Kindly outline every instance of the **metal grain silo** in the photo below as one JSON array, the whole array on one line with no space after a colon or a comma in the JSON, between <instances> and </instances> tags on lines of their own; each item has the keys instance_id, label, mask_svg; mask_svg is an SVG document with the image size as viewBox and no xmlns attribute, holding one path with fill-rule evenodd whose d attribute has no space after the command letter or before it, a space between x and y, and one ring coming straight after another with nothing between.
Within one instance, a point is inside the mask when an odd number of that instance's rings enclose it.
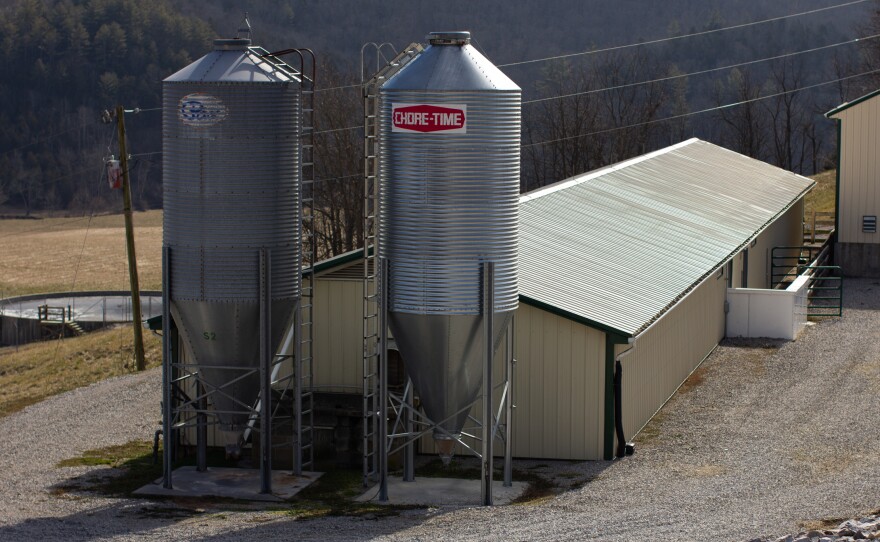
<instances>
[{"instance_id":1,"label":"metal grain silo","mask_svg":"<svg viewBox=\"0 0 880 542\"><path fill-rule=\"evenodd\" d=\"M427 416L438 425L433 436L440 442L459 435L482 385L483 340L481 333L481 267L484 262L495 261L494 316L493 334L496 348L518 303L517 270L519 176L521 131L521 89L470 45L470 32L429 33L430 46L381 86L379 93L380 188L379 255L388 262L388 323Z\"/></svg>"},{"instance_id":2,"label":"metal grain silo","mask_svg":"<svg viewBox=\"0 0 880 542\"><path fill-rule=\"evenodd\" d=\"M170 249L170 311L194 358L197 372L224 430L242 430L260 393L260 310L260 249L270 252L271 352L275 352L301 295L301 269L299 171L301 111L298 76L283 65L266 61L247 39L215 40L213 51L163 81L163 135L164 245Z\"/></svg>"}]
</instances>

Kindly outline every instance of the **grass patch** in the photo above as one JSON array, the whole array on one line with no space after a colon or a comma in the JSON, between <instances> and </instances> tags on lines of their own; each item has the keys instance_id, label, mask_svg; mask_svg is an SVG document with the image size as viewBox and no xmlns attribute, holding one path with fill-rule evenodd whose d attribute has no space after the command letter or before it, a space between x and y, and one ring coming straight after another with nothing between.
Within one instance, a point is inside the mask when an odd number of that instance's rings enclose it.
<instances>
[{"instance_id":1,"label":"grass patch","mask_svg":"<svg viewBox=\"0 0 880 542\"><path fill-rule=\"evenodd\" d=\"M85 451L78 457L61 461L55 466L60 467L92 466L105 465L117 468L124 463L129 460L140 457L146 454L152 454L152 447L151 443L144 441L131 441L125 444L112 446L103 448Z\"/></svg>"},{"instance_id":2,"label":"grass patch","mask_svg":"<svg viewBox=\"0 0 880 542\"><path fill-rule=\"evenodd\" d=\"M326 472L316 481L296 495L287 508L280 511L286 515L293 516L300 520L304 520L334 516L348 516L377 518L397 515L404 510L425 508L417 505L381 505L374 501L358 502L353 500L364 491L362 484L362 474L360 470L343 469Z\"/></svg>"},{"instance_id":3,"label":"grass patch","mask_svg":"<svg viewBox=\"0 0 880 542\"><path fill-rule=\"evenodd\" d=\"M134 364L132 329L127 325L111 329L93 332L83 336L30 344L18 347L0 348L0 418L53 395L91 384L107 378L133 372ZM161 339L152 334L146 332L144 336L147 367L153 367L161 364Z\"/></svg>"},{"instance_id":4,"label":"grass patch","mask_svg":"<svg viewBox=\"0 0 880 542\"><path fill-rule=\"evenodd\" d=\"M121 214L91 217L44 218L33 220L0 219L0 293L0 298L35 293L59 291L124 290L129 289L124 229L124 219ZM162 210L133 213L140 287L146 290L161 290Z\"/></svg>"},{"instance_id":5,"label":"grass patch","mask_svg":"<svg viewBox=\"0 0 880 542\"><path fill-rule=\"evenodd\" d=\"M125 444L85 451L79 457L67 459L58 463L56 467L95 466L109 466L113 471L106 476L96 477L89 475L89 479L76 480L56 488L57 495L72 490L86 490L110 496L129 496L137 489L153 481L162 475L162 464L153 464L152 443L145 441L131 441Z\"/></svg>"},{"instance_id":6,"label":"grass patch","mask_svg":"<svg viewBox=\"0 0 880 542\"><path fill-rule=\"evenodd\" d=\"M688 392L704 382L707 369L705 365L701 365L695 370L689 376L681 385L678 391L679 394L683 394Z\"/></svg>"},{"instance_id":7,"label":"grass patch","mask_svg":"<svg viewBox=\"0 0 880 542\"><path fill-rule=\"evenodd\" d=\"M810 177L817 182L816 187L805 197L805 217L809 217L812 211L823 212L835 212L836 186L836 170L828 170Z\"/></svg>"}]
</instances>

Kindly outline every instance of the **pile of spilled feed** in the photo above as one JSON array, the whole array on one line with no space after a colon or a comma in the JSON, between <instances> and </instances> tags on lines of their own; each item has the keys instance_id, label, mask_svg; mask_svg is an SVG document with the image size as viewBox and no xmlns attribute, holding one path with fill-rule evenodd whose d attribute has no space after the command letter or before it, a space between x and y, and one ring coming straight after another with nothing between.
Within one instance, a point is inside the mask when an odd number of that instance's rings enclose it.
<instances>
[{"instance_id":1,"label":"pile of spilled feed","mask_svg":"<svg viewBox=\"0 0 880 542\"><path fill-rule=\"evenodd\" d=\"M861 519L845 521L832 530L811 530L802 532L795 535L789 535L776 538L761 538L755 539L750 542L845 542L861 540L880 540L880 511L878 513Z\"/></svg>"}]
</instances>

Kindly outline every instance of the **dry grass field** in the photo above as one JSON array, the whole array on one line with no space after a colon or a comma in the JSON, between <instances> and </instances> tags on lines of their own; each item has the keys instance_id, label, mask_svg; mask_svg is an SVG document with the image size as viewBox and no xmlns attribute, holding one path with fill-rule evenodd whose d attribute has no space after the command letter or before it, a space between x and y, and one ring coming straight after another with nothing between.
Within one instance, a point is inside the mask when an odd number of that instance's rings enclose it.
<instances>
[{"instance_id":1,"label":"dry grass field","mask_svg":"<svg viewBox=\"0 0 880 542\"><path fill-rule=\"evenodd\" d=\"M109 377L134 372L134 363L132 329L130 325L122 325L109 329L90 333L83 336L28 344L20 347L0 347L0 418L53 395L91 384ZM158 366L161 362L161 339L147 331L144 335L147 367Z\"/></svg>"},{"instance_id":2,"label":"dry grass field","mask_svg":"<svg viewBox=\"0 0 880 542\"><path fill-rule=\"evenodd\" d=\"M835 212L836 170L827 170L827 171L814 175L811 178L817 182L817 186L807 195L805 202L805 212L808 216L812 210L819 212Z\"/></svg>"},{"instance_id":3,"label":"dry grass field","mask_svg":"<svg viewBox=\"0 0 880 542\"><path fill-rule=\"evenodd\" d=\"M61 291L112 290L127 290L129 286L127 259L125 249L124 220L122 214L91 217L24 219L12 219L0 220L0 298L26 294ZM135 240L141 290L161 290L162 210L134 213Z\"/></svg>"}]
</instances>

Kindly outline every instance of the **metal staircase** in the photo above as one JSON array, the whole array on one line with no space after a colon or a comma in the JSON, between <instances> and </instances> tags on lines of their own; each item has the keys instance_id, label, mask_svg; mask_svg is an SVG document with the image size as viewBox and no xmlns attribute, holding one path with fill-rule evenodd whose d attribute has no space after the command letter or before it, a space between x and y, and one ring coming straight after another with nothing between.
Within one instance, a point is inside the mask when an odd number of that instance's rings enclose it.
<instances>
[{"instance_id":1,"label":"metal staircase","mask_svg":"<svg viewBox=\"0 0 880 542\"><path fill-rule=\"evenodd\" d=\"M424 50L422 44L412 43L402 53L397 53L390 44L369 43L363 46L361 53L361 71L364 105L364 159L363 225L364 241L363 290L363 482L365 487L377 479L378 469L380 392L380 354L379 342L380 330L379 283L377 259L379 240L379 186L378 169L379 87L390 77L399 71Z\"/></svg>"}]
</instances>

